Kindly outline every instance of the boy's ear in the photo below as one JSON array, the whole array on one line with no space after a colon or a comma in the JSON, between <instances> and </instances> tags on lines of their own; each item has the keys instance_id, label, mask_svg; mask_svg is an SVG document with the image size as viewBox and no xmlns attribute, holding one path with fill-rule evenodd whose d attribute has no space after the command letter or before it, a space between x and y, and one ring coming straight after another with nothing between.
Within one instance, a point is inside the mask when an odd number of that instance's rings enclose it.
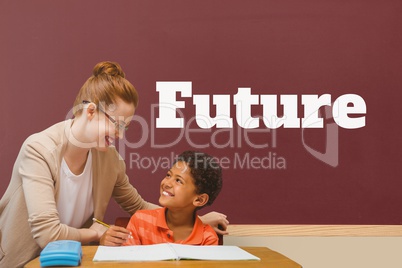
<instances>
[{"instance_id":1,"label":"boy's ear","mask_svg":"<svg viewBox=\"0 0 402 268\"><path fill-rule=\"evenodd\" d=\"M207 203L209 199L209 198L208 194L204 193L199 195L198 195L195 200L194 199L193 205L197 207L201 207L207 204Z\"/></svg>"}]
</instances>

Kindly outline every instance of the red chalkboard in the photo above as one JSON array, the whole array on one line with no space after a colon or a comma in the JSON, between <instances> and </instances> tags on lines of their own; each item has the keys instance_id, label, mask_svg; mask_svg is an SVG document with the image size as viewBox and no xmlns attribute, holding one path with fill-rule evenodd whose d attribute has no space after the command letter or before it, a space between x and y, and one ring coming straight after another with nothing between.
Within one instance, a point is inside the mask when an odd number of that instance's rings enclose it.
<instances>
[{"instance_id":1,"label":"red chalkboard","mask_svg":"<svg viewBox=\"0 0 402 268\"><path fill-rule=\"evenodd\" d=\"M177 153L191 148L207 152L218 157L225 167L223 189L213 206L202 211L217 210L227 214L231 223L352 224L398 224L402 222L402 179L400 166L402 146L400 110L402 79L401 1L320 1L316 0L252 1L94 1L20 1L3 1L0 5L0 105L0 195L4 193L10 179L12 167L20 146L26 137L68 117L76 94L97 62L107 60L118 61L140 94L140 103L131 129L117 147L126 161L130 180L146 200L157 203L159 183L166 171L166 166ZM264 126L262 118L264 112L261 105L251 105L251 116L261 119L258 128L248 131L238 125L233 98L240 88L249 88L252 95L278 95L278 114L285 113L279 101L281 95L297 96L297 112L303 118L302 95L313 94L317 95L330 94L332 103L344 94L356 94L364 100L366 107L365 126L355 129L339 128L328 109L320 109L324 128L309 129L280 127L274 130ZM233 127L226 129L217 128L201 129L193 119L196 113L193 98L176 94L176 99L186 105L177 111L177 116L185 119L185 128L156 128L160 98L155 85L162 81L191 81L193 95L209 95L211 117L217 115L212 95L229 95ZM123 213L113 201L107 214L109 221Z\"/></svg>"}]
</instances>

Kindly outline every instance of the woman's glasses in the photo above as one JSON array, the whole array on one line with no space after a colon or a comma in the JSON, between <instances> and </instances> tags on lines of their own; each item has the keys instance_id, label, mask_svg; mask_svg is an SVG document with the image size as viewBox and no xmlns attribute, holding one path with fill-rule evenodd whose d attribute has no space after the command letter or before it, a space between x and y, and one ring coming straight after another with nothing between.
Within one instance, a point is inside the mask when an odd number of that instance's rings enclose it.
<instances>
[{"instance_id":1,"label":"woman's glasses","mask_svg":"<svg viewBox=\"0 0 402 268\"><path fill-rule=\"evenodd\" d=\"M115 126L115 128L119 130L119 132L127 131L128 130L128 126L123 122L119 122L117 121L113 118L107 113L99 106L98 105L99 111L100 111L105 114L105 115ZM87 104L91 102L89 101L85 100L84 99L83 104Z\"/></svg>"}]
</instances>

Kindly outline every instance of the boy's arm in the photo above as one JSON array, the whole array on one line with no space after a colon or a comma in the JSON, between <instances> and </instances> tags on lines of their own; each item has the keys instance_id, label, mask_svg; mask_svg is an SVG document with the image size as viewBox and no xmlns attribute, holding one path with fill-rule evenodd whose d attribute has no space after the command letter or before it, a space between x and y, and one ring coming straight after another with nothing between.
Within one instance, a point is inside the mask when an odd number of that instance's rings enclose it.
<instances>
[{"instance_id":1,"label":"boy's arm","mask_svg":"<svg viewBox=\"0 0 402 268\"><path fill-rule=\"evenodd\" d=\"M203 240L202 245L219 245L219 238L218 236L212 227L208 225L204 225L204 236Z\"/></svg>"},{"instance_id":2,"label":"boy's arm","mask_svg":"<svg viewBox=\"0 0 402 268\"><path fill-rule=\"evenodd\" d=\"M128 227L126 227L130 234L126 241L123 244L123 246L136 245L140 245L142 244L136 227L136 214L134 214L131 218L127 226Z\"/></svg>"}]
</instances>

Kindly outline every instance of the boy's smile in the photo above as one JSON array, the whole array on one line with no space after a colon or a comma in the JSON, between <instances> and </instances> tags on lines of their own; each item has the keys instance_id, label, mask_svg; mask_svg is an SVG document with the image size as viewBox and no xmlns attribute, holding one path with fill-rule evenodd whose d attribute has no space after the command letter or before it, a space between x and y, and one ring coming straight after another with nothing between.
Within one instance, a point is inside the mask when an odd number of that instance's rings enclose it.
<instances>
[{"instance_id":1,"label":"boy's smile","mask_svg":"<svg viewBox=\"0 0 402 268\"><path fill-rule=\"evenodd\" d=\"M167 191L163 191L162 194L162 195L167 196L174 196L174 195Z\"/></svg>"},{"instance_id":2,"label":"boy's smile","mask_svg":"<svg viewBox=\"0 0 402 268\"><path fill-rule=\"evenodd\" d=\"M197 198L196 189L194 183L193 178L191 174L190 169L185 162L179 162L175 163L161 182L160 191L160 195L159 202L162 206L174 208L182 208L192 206L193 202Z\"/></svg>"}]
</instances>

